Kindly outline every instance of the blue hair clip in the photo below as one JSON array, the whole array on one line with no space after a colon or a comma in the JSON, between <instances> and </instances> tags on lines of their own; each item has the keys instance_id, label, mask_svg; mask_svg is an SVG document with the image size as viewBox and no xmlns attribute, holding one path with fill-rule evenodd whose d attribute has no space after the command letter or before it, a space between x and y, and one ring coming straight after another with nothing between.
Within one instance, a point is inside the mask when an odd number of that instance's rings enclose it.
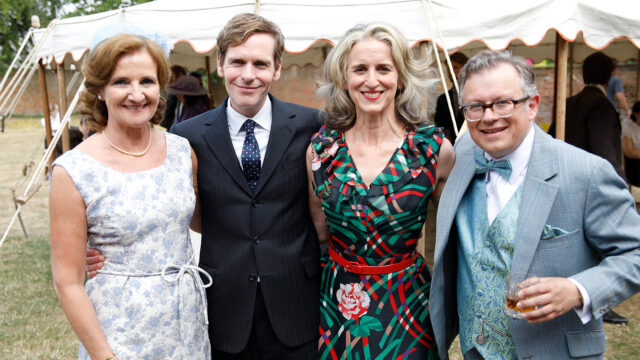
<instances>
[{"instance_id":1,"label":"blue hair clip","mask_svg":"<svg viewBox=\"0 0 640 360\"><path fill-rule=\"evenodd\" d=\"M90 51L92 52L98 44L114 36L120 34L131 34L152 40L159 44L168 57L173 46L168 37L160 32L150 32L131 24L121 23L114 23L100 28L95 34L91 42Z\"/></svg>"}]
</instances>

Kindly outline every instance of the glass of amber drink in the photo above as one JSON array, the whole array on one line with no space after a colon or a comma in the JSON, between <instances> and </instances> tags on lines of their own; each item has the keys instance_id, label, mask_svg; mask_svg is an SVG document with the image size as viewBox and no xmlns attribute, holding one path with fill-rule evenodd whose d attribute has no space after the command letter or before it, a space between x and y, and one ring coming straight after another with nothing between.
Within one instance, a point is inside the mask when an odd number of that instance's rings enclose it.
<instances>
[{"instance_id":1,"label":"glass of amber drink","mask_svg":"<svg viewBox=\"0 0 640 360\"><path fill-rule=\"evenodd\" d=\"M532 286L540 282L539 278L533 274L525 273L509 273L506 278L506 299L505 310L506 314L513 318L521 319L520 313L535 310L534 307L525 308L521 309L516 306L519 300L524 300L518 297L518 293L521 289Z\"/></svg>"}]
</instances>

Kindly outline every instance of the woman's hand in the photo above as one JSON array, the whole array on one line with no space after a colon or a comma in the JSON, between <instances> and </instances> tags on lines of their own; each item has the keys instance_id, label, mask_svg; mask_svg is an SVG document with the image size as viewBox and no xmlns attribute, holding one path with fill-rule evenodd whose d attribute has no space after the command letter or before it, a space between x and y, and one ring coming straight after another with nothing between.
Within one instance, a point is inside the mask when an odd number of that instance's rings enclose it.
<instances>
[{"instance_id":1,"label":"woman's hand","mask_svg":"<svg viewBox=\"0 0 640 360\"><path fill-rule=\"evenodd\" d=\"M103 268L106 258L102 255L100 251L95 249L87 248L86 251L86 269L87 277L90 279L96 276L99 269Z\"/></svg>"}]
</instances>

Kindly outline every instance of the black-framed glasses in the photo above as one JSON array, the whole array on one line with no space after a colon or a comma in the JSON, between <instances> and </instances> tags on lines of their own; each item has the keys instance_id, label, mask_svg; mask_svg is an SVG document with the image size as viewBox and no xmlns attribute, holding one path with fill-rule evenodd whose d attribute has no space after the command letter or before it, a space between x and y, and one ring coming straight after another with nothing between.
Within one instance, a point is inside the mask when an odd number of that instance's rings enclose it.
<instances>
[{"instance_id":1,"label":"black-framed glasses","mask_svg":"<svg viewBox=\"0 0 640 360\"><path fill-rule=\"evenodd\" d=\"M490 108L497 117L504 118L512 116L515 111L516 104L529 100L531 96L526 96L520 99L509 99L511 98L497 100L497 101L485 104L478 103L472 104L462 104L460 107L467 121L472 122L476 122L482 120L486 109Z\"/></svg>"}]
</instances>

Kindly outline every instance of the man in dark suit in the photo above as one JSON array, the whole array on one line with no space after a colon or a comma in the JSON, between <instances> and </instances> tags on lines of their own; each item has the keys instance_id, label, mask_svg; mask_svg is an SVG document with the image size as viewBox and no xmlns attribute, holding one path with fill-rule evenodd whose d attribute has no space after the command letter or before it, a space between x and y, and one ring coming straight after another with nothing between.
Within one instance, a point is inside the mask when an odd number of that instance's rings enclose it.
<instances>
[{"instance_id":1,"label":"man in dark suit","mask_svg":"<svg viewBox=\"0 0 640 360\"><path fill-rule=\"evenodd\" d=\"M566 130L565 141L570 144L608 160L620 176L625 179L621 164L621 126L615 108L608 99L605 88L615 68L615 63L610 57L601 52L596 52L586 58L583 65L583 77L585 86L583 90L577 94L568 98L566 105Z\"/></svg>"},{"instance_id":2,"label":"man in dark suit","mask_svg":"<svg viewBox=\"0 0 640 360\"><path fill-rule=\"evenodd\" d=\"M198 160L199 213L202 237L200 266L213 277L213 286L207 289L208 311L210 324L209 333L215 359L316 359L319 311L319 243L309 215L305 155L311 136L319 127L318 110L279 101L269 94L271 83L279 79L284 47L283 35L274 23L254 14L241 14L232 18L218 36L218 72L224 79L229 96L218 108L173 126L171 131L189 140Z\"/></svg>"}]
</instances>

